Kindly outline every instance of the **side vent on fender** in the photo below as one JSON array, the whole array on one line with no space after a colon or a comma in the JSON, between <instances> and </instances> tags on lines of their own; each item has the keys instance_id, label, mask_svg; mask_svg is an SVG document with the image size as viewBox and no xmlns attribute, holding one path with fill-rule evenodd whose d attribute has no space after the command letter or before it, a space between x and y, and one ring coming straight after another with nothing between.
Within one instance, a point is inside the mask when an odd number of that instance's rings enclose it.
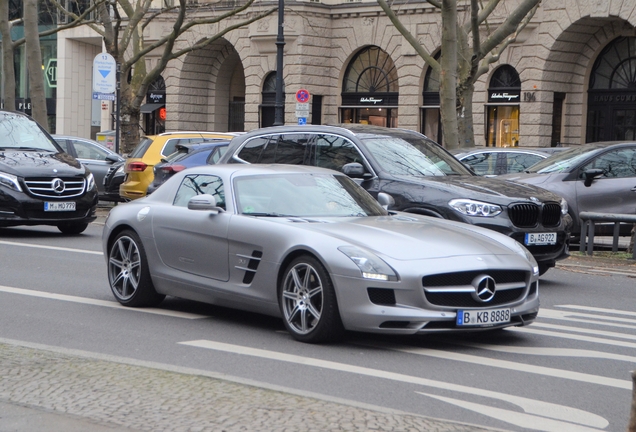
<instances>
[{"instance_id":1,"label":"side vent on fender","mask_svg":"<svg viewBox=\"0 0 636 432\"><path fill-rule=\"evenodd\" d=\"M237 254L237 256L241 263L247 261L247 266L236 265L235 268L245 271L242 283L246 284L250 284L254 277L262 256L262 251L253 250L251 257L247 255Z\"/></svg>"}]
</instances>

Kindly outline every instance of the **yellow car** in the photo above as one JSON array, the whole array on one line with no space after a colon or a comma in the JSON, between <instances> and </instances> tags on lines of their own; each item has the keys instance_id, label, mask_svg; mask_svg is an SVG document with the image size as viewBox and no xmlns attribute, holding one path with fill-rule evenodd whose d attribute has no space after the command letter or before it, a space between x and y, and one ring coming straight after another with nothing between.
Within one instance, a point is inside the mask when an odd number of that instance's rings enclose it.
<instances>
[{"instance_id":1,"label":"yellow car","mask_svg":"<svg viewBox=\"0 0 636 432\"><path fill-rule=\"evenodd\" d=\"M158 135L142 137L141 141L129 155L124 166L125 177L123 182L120 186L119 193L124 200L132 200L145 196L149 184L153 181L154 175L153 168L163 158L175 152L175 147L180 144L196 143L218 139L228 140L240 134L232 132L167 132Z\"/></svg>"}]
</instances>

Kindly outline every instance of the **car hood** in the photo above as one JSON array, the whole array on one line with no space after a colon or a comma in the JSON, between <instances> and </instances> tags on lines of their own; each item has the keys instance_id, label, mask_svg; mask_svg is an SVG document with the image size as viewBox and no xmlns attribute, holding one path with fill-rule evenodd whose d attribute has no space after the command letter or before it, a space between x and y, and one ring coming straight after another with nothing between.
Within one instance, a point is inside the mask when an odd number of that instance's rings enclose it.
<instances>
[{"instance_id":1,"label":"car hood","mask_svg":"<svg viewBox=\"0 0 636 432\"><path fill-rule=\"evenodd\" d=\"M7 151L0 151L0 171L22 177L51 176L74 176L85 173L85 168L73 157L65 153L57 153L42 151Z\"/></svg>"},{"instance_id":2,"label":"car hood","mask_svg":"<svg viewBox=\"0 0 636 432\"><path fill-rule=\"evenodd\" d=\"M277 219L277 221L295 223L305 229L325 234L351 244L371 250L381 256L385 256L398 260L414 260L457 256L510 255L515 253L512 244L514 240L493 231L471 226L466 224L421 216L402 215L396 216L344 218L317 218Z\"/></svg>"},{"instance_id":3,"label":"car hood","mask_svg":"<svg viewBox=\"0 0 636 432\"><path fill-rule=\"evenodd\" d=\"M540 185L549 182L553 181L555 177L565 177L568 173L516 173L512 174L508 174L498 177L507 180L535 185Z\"/></svg>"},{"instance_id":4,"label":"car hood","mask_svg":"<svg viewBox=\"0 0 636 432\"><path fill-rule=\"evenodd\" d=\"M495 178L490 178L478 176L443 176L411 177L405 176L399 178L401 182L406 182L445 191L454 198L467 198L486 201L497 204L506 205L513 201L522 200L529 200L533 197L543 201L554 201L558 202L562 199L558 195L533 185L519 183L499 177Z\"/></svg>"}]
</instances>

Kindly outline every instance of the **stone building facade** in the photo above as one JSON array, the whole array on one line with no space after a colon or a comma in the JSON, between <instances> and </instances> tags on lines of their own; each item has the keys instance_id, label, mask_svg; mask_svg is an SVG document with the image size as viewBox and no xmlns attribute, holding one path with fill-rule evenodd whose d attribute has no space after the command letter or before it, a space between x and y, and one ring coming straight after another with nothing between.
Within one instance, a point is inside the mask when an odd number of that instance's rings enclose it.
<instances>
[{"instance_id":1,"label":"stone building facade","mask_svg":"<svg viewBox=\"0 0 636 432\"><path fill-rule=\"evenodd\" d=\"M534 146L575 145L594 140L634 139L636 128L636 2L632 0L543 0L533 20L476 85L473 109L476 145ZM311 95L308 123L327 124L354 121L418 130L440 141L438 81L423 60L398 32L374 1L340 3L288 1L285 7L285 49L283 74L285 86L285 124L297 124L295 92L305 88ZM161 126L167 130L248 130L272 124L275 86L277 18L274 14L247 27L232 31L211 45L172 62L164 72L166 120ZM90 112L85 107L90 99L90 73L85 73L99 49L99 38L94 38L84 29L74 29L62 33L58 40L58 71L57 132L89 137ZM440 17L435 8L423 1L395 6L401 20L430 53L439 51L441 34ZM219 27L197 27L181 45L185 46L206 35L218 32ZM489 21L495 25L506 17L513 2L505 1ZM147 39L160 35L167 27L157 24L147 30ZM147 108L143 128L155 114ZM256 7L272 7L271 1Z\"/></svg>"}]
</instances>

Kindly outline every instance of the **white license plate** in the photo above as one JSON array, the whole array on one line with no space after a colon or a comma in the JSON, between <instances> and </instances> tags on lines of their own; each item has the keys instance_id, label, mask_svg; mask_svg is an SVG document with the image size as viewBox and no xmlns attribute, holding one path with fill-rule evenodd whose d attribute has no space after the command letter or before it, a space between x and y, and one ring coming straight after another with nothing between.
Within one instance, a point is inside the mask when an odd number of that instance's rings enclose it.
<instances>
[{"instance_id":1,"label":"white license plate","mask_svg":"<svg viewBox=\"0 0 636 432\"><path fill-rule=\"evenodd\" d=\"M75 211L76 209L76 203L74 202L45 202L44 205L44 211Z\"/></svg>"},{"instance_id":2,"label":"white license plate","mask_svg":"<svg viewBox=\"0 0 636 432\"><path fill-rule=\"evenodd\" d=\"M490 326L510 322L511 316L510 309L505 308L503 309L477 310L458 310L456 322L457 326Z\"/></svg>"},{"instance_id":3,"label":"white license plate","mask_svg":"<svg viewBox=\"0 0 636 432\"><path fill-rule=\"evenodd\" d=\"M557 234L553 232L551 233L525 233L525 245L555 245L557 241Z\"/></svg>"}]
</instances>

